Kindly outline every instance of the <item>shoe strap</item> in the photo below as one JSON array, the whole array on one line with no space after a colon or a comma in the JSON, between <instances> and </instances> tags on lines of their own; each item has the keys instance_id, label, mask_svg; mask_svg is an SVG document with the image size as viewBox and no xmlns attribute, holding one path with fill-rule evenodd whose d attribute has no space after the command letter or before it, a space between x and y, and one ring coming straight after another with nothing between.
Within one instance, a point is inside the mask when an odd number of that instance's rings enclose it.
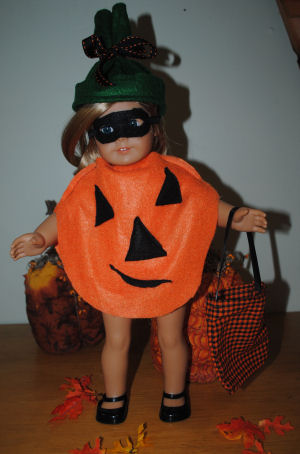
<instances>
[{"instance_id":1,"label":"shoe strap","mask_svg":"<svg viewBox=\"0 0 300 454\"><path fill-rule=\"evenodd\" d=\"M126 399L127 398L127 394L126 393L122 395L117 397L107 397L106 394L103 394L103 401L106 402L118 402Z\"/></svg>"},{"instance_id":2,"label":"shoe strap","mask_svg":"<svg viewBox=\"0 0 300 454\"><path fill-rule=\"evenodd\" d=\"M185 391L182 392L177 394L172 394L164 392L163 395L164 398L174 399L178 399L182 397L185 397Z\"/></svg>"}]
</instances>

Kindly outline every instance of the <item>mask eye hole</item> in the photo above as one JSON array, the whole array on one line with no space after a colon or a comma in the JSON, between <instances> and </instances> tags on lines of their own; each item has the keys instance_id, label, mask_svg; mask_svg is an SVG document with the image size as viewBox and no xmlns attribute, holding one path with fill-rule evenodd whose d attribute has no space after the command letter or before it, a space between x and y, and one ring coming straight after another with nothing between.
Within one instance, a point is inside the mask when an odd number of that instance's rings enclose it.
<instances>
[{"instance_id":1,"label":"mask eye hole","mask_svg":"<svg viewBox=\"0 0 300 454\"><path fill-rule=\"evenodd\" d=\"M134 118L136 119L131 119L128 124L132 128L138 128L142 126L143 126L144 122L141 118Z\"/></svg>"},{"instance_id":2,"label":"mask eye hole","mask_svg":"<svg viewBox=\"0 0 300 454\"><path fill-rule=\"evenodd\" d=\"M106 135L112 134L114 132L114 128L113 127L109 125L106 125L101 128L100 129L100 133Z\"/></svg>"}]
</instances>

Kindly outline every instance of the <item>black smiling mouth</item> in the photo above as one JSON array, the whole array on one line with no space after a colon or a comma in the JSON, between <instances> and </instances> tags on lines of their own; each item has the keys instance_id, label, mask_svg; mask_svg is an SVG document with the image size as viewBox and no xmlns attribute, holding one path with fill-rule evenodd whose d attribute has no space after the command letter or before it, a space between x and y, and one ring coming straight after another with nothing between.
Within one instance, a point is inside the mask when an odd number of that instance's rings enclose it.
<instances>
[{"instance_id":1,"label":"black smiling mouth","mask_svg":"<svg viewBox=\"0 0 300 454\"><path fill-rule=\"evenodd\" d=\"M143 288L153 288L158 286L164 283L170 283L173 281L164 279L158 280L143 280L134 278L127 275L126 275L117 269L112 265L109 265L112 270L119 274L122 279L127 283L133 286Z\"/></svg>"}]
</instances>

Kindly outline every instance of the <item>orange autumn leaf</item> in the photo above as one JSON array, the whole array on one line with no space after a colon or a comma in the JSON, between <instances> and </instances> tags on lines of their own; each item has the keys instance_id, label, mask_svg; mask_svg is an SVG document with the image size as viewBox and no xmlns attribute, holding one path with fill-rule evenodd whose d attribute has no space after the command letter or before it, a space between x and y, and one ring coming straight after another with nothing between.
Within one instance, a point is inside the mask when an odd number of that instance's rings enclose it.
<instances>
[{"instance_id":1,"label":"orange autumn leaf","mask_svg":"<svg viewBox=\"0 0 300 454\"><path fill-rule=\"evenodd\" d=\"M147 428L146 423L139 425L138 430L138 434L136 446L139 447L143 447L150 446L149 438L147 438L147 434L146 429Z\"/></svg>"},{"instance_id":2,"label":"orange autumn leaf","mask_svg":"<svg viewBox=\"0 0 300 454\"><path fill-rule=\"evenodd\" d=\"M89 442L84 445L82 449L75 449L70 451L70 454L106 454L107 452L107 450L106 449L101 447L102 443L102 439L100 437L96 439L95 442L94 448L92 448Z\"/></svg>"},{"instance_id":3,"label":"orange autumn leaf","mask_svg":"<svg viewBox=\"0 0 300 454\"><path fill-rule=\"evenodd\" d=\"M243 439L244 446L247 450L253 446L256 439L263 441L265 437L264 433L260 430L258 426L253 424L249 421L244 420L241 416L240 418L232 418L231 423L226 423L218 424L217 427L220 433L227 439L232 440Z\"/></svg>"},{"instance_id":4,"label":"orange autumn leaf","mask_svg":"<svg viewBox=\"0 0 300 454\"><path fill-rule=\"evenodd\" d=\"M138 430L138 434L136 444L132 441L131 437L127 436L125 444L120 441L114 442L114 446L113 448L108 450L108 453L115 454L121 454L126 453L131 454L135 454L139 452L139 448L142 448L150 445L147 438L146 427L146 423L139 425Z\"/></svg>"},{"instance_id":5,"label":"orange autumn leaf","mask_svg":"<svg viewBox=\"0 0 300 454\"><path fill-rule=\"evenodd\" d=\"M83 411L83 407L82 402L87 401L96 404L97 400L96 392L90 388L91 382L91 377L87 376L84 376L80 378L72 378L66 377L65 380L68 383L61 384L60 389L68 391L63 403L57 406L50 414L55 415L49 422L54 422L66 419L77 419Z\"/></svg>"},{"instance_id":6,"label":"orange autumn leaf","mask_svg":"<svg viewBox=\"0 0 300 454\"><path fill-rule=\"evenodd\" d=\"M132 441L129 436L128 438L127 436L126 443L127 444L125 444L120 441L118 441L114 442L114 446L112 450L110 450L110 452L115 454L130 453L136 453L138 452L136 448L135 449Z\"/></svg>"},{"instance_id":7,"label":"orange autumn leaf","mask_svg":"<svg viewBox=\"0 0 300 454\"><path fill-rule=\"evenodd\" d=\"M113 454L122 453L135 454L139 452L139 448L143 447L148 445L146 438L146 425L145 423L138 426L138 435L136 444L133 442L130 437L127 437L125 444L122 444L121 441L114 442L114 448L112 449L102 448L102 441L104 441L100 437L95 440L95 444L93 448L91 446L89 442L84 445L82 449L74 449L70 451L70 454Z\"/></svg>"},{"instance_id":8,"label":"orange autumn leaf","mask_svg":"<svg viewBox=\"0 0 300 454\"><path fill-rule=\"evenodd\" d=\"M243 431L241 426L240 423L237 423L237 419L233 419L232 418L231 423L222 423L217 425L217 427L219 431L226 439L231 440L236 440L241 438L243 434Z\"/></svg>"},{"instance_id":9,"label":"orange autumn leaf","mask_svg":"<svg viewBox=\"0 0 300 454\"><path fill-rule=\"evenodd\" d=\"M263 430L265 434L270 434L272 428L278 435L282 436L287 432L292 430L295 428L288 422L282 425L282 420L285 418L282 416L276 416L273 421L269 419L266 419L259 421L258 425Z\"/></svg>"}]
</instances>

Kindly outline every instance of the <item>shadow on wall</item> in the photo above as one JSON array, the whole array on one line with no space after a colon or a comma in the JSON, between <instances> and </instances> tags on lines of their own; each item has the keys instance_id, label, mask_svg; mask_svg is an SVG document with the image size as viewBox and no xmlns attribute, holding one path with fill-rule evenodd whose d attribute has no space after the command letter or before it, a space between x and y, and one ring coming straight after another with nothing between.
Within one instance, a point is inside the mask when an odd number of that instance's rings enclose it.
<instances>
[{"instance_id":1,"label":"shadow on wall","mask_svg":"<svg viewBox=\"0 0 300 454\"><path fill-rule=\"evenodd\" d=\"M146 14L139 17L137 23L131 21L131 27L132 33L141 36L156 46L158 50L158 54L153 61L144 60L142 64L152 70L150 71L165 82L166 90L166 103L167 107L166 126L166 130L169 131L171 138L170 143L172 151L171 154L185 159L187 155L187 138L183 128L184 122L190 117L191 113L189 105L189 89L183 85L179 85L165 72L159 68L173 68L179 66L181 62L180 56L166 47L157 47L151 16Z\"/></svg>"},{"instance_id":2,"label":"shadow on wall","mask_svg":"<svg viewBox=\"0 0 300 454\"><path fill-rule=\"evenodd\" d=\"M173 155L185 159L198 171L202 178L211 184L217 191L223 199L236 206L244 206L245 203L237 192L229 186L223 183L222 181L214 171L204 164L196 161L190 161L187 159L188 149L188 141L183 126L185 121L190 117L191 113L189 101L189 96L190 92L188 88L182 85L178 85L169 75L160 70L155 69L159 66L166 68L179 66L181 62L180 56L169 49L162 47L158 47L159 55L154 59L155 67L154 69L152 62L143 62L146 66L151 67L152 72L164 80L166 88L166 97L167 111L166 128L172 138L170 141L171 153ZM267 283L267 294L268 300L267 307L267 311L285 312L287 308L288 300L290 289L288 283L282 279L280 262L276 240L276 231L288 232L290 228L290 218L289 213L269 211L266 208L269 226L268 230L273 260L274 276L274 280ZM156 45L156 40L151 17L150 15L146 14L139 17L137 23L131 22L132 32L142 36L152 43ZM218 228L213 243L213 247L217 250L221 250L223 242L223 230ZM229 241L228 250L235 250L238 238L240 234L237 232L232 232ZM245 271L245 277L251 278L250 267L250 262Z\"/></svg>"},{"instance_id":3,"label":"shadow on wall","mask_svg":"<svg viewBox=\"0 0 300 454\"><path fill-rule=\"evenodd\" d=\"M276 232L288 233L291 226L289 214L284 212L277 212L266 209L268 221L268 233L270 241L273 263L270 263L274 270L274 278L272 282L266 282L267 286L267 305L266 310L269 312L286 312L290 290L288 283L282 277L279 254L276 239ZM247 205L243 200L238 193L234 191L231 187L224 184L215 172L204 164L196 161L189 161L192 166L198 171L202 178L211 184L217 191L223 200L236 206L242 206ZM220 252L223 244L223 229L217 229L213 243L213 247ZM234 251L240 234L241 233L233 231L229 238L228 249ZM244 278L247 280L251 279L251 263L249 262L246 266ZM258 257L259 259L259 250Z\"/></svg>"}]
</instances>

